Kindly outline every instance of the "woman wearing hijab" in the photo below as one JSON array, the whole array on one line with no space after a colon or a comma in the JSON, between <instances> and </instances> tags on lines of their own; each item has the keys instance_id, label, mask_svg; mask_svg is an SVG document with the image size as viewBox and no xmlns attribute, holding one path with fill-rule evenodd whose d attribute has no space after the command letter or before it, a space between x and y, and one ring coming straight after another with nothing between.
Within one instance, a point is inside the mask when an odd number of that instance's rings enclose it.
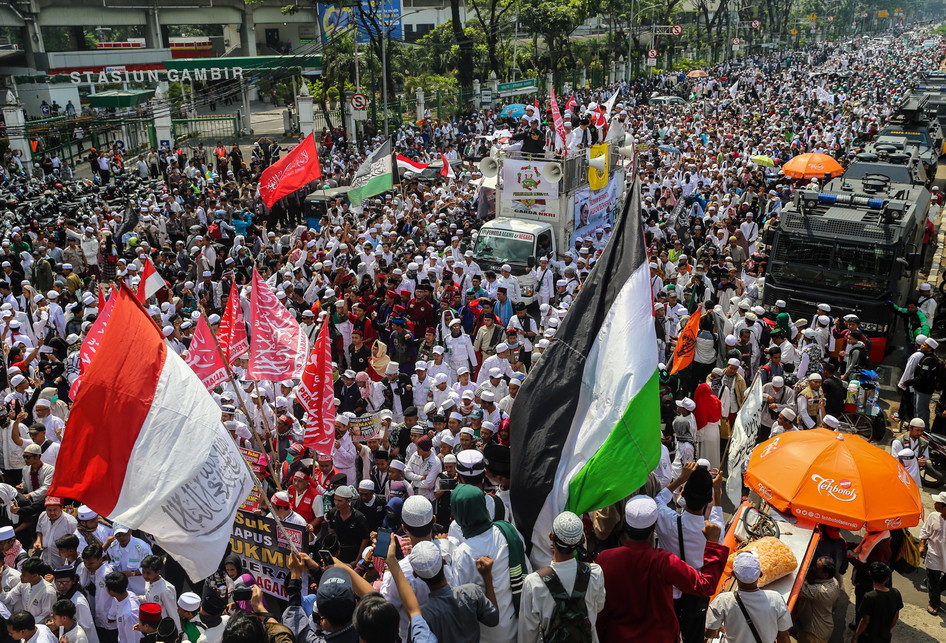
<instances>
[{"instance_id":1,"label":"woman wearing hijab","mask_svg":"<svg viewBox=\"0 0 946 643\"><path fill-rule=\"evenodd\" d=\"M518 628L517 614L523 577L530 572L530 565L525 555L523 541L517 530L506 521L491 522L484 493L480 488L465 484L456 487L451 496L451 508L455 521L462 531L464 541L456 550L453 557L453 564L456 571L456 585L467 583L476 583L485 590L484 582L476 567L477 560L485 556L493 559L492 574L493 587L500 612L500 623L495 627L480 626L481 642L486 643L506 643L516 640Z\"/></svg>"},{"instance_id":2,"label":"woman wearing hijab","mask_svg":"<svg viewBox=\"0 0 946 643\"><path fill-rule=\"evenodd\" d=\"M694 393L693 400L696 405L693 415L695 419L697 428L696 447L696 457L708 460L712 469L720 468L720 433L721 403L718 397L714 395L709 384L704 382L698 385Z\"/></svg>"},{"instance_id":3,"label":"woman wearing hijab","mask_svg":"<svg viewBox=\"0 0 946 643\"><path fill-rule=\"evenodd\" d=\"M390 530L393 533L404 537L402 522L402 510L404 499L399 497L393 497L388 500L385 509L385 516L382 522L382 527Z\"/></svg>"}]
</instances>

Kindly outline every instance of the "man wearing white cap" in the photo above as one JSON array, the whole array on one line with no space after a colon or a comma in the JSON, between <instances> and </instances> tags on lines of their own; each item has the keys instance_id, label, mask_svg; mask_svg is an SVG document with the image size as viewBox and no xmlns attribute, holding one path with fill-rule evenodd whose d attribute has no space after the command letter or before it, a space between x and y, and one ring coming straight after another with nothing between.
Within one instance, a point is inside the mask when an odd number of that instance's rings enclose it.
<instances>
[{"instance_id":1,"label":"man wearing white cap","mask_svg":"<svg viewBox=\"0 0 946 643\"><path fill-rule=\"evenodd\" d=\"M514 373L509 360L510 353L508 344L505 342L501 342L495 345L495 354L488 357L484 360L477 377L476 382L478 386L488 381L492 369L498 368L501 376L512 377Z\"/></svg>"},{"instance_id":2,"label":"man wearing white cap","mask_svg":"<svg viewBox=\"0 0 946 643\"><path fill-rule=\"evenodd\" d=\"M413 393L411 381L408 375L400 373L400 363L391 360L387 365L385 371L385 377L381 380L380 384L384 400L382 408L390 410L394 421L400 423L404 419L403 410L413 405Z\"/></svg>"},{"instance_id":3,"label":"man wearing white cap","mask_svg":"<svg viewBox=\"0 0 946 643\"><path fill-rule=\"evenodd\" d=\"M97 513L86 505L82 505L78 508L76 516L77 524L75 534L79 539L79 543L78 552L80 553L89 545L97 545L101 547L111 537L111 529L106 525L99 521L99 517Z\"/></svg>"},{"instance_id":4,"label":"man wearing white cap","mask_svg":"<svg viewBox=\"0 0 946 643\"><path fill-rule=\"evenodd\" d=\"M687 397L675 402L677 409L677 415L672 422L672 428L676 442L675 458L671 466L672 477L677 478L681 475L683 468L687 463L696 461L695 446L696 424L693 412L696 407L695 402L691 399Z\"/></svg>"},{"instance_id":5,"label":"man wearing white cap","mask_svg":"<svg viewBox=\"0 0 946 643\"><path fill-rule=\"evenodd\" d=\"M918 350L923 353L916 365L912 378L905 383L913 390L913 415L923 420L925 425L929 425L930 404L932 394L938 386L939 372L942 366L939 360L933 352L940 346L937 341L931 338L926 338Z\"/></svg>"},{"instance_id":6,"label":"man wearing white cap","mask_svg":"<svg viewBox=\"0 0 946 643\"><path fill-rule=\"evenodd\" d=\"M474 370L479 363L469 335L463 332L462 323L459 319L453 319L448 323L450 332L443 340L446 350L448 362L454 375L462 366Z\"/></svg>"},{"instance_id":7,"label":"man wearing white cap","mask_svg":"<svg viewBox=\"0 0 946 643\"><path fill-rule=\"evenodd\" d=\"M922 489L921 480L921 473L926 464L929 457L929 447L927 441L922 437L927 425L921 418L912 418L909 423L906 435L902 435L892 441L890 448L891 454L899 458L899 454L905 450L910 450L914 456L911 462L915 465L916 469L914 477L917 483L918 489ZM909 469L905 463L904 468Z\"/></svg>"},{"instance_id":8,"label":"man wearing white cap","mask_svg":"<svg viewBox=\"0 0 946 643\"><path fill-rule=\"evenodd\" d=\"M932 325L937 305L936 299L932 295L932 285L925 282L920 284L918 288L917 307L923 312L926 317L928 324Z\"/></svg>"},{"instance_id":9,"label":"man wearing white cap","mask_svg":"<svg viewBox=\"0 0 946 643\"><path fill-rule=\"evenodd\" d=\"M815 428L821 421L825 414L824 407L825 403L823 391L821 391L822 377L819 373L813 373L809 377L807 386L801 391L796 399L796 410L800 419L800 428L805 429Z\"/></svg>"},{"instance_id":10,"label":"man wearing white cap","mask_svg":"<svg viewBox=\"0 0 946 643\"><path fill-rule=\"evenodd\" d=\"M946 538L946 495L946 491L932 495L934 510L927 515L920 533L920 553L927 571L927 579L926 583L929 596L929 601L927 611L931 614L937 614L941 604L941 594L946 585Z\"/></svg>"},{"instance_id":11,"label":"man wearing white cap","mask_svg":"<svg viewBox=\"0 0 946 643\"><path fill-rule=\"evenodd\" d=\"M585 538L582 520L574 513L566 511L560 514L554 519L549 537L551 543L552 559L550 565L528 575L523 584L518 626L519 630L518 643L538 643L549 640L554 625L553 620L559 609L559 604L552 595L572 596L578 592L583 592L587 629L581 632L589 637L582 640L599 641L595 627L598 613L604 608L605 598L604 577L599 564L579 562L575 552L582 550Z\"/></svg>"},{"instance_id":12,"label":"man wearing white cap","mask_svg":"<svg viewBox=\"0 0 946 643\"><path fill-rule=\"evenodd\" d=\"M915 349L908 359L905 365L902 373L897 385L901 392L900 407L895 415L895 419L910 417L913 413L913 405L914 391L911 383L916 371L916 367L919 362L926 354L922 348L928 336L921 334L915 337L914 341L915 345Z\"/></svg>"},{"instance_id":13,"label":"man wearing white cap","mask_svg":"<svg viewBox=\"0 0 946 643\"><path fill-rule=\"evenodd\" d=\"M790 407L785 407L777 415L775 424L771 427L770 438L788 431L795 431L799 428L794 424L797 418L796 412Z\"/></svg>"},{"instance_id":14,"label":"man wearing white cap","mask_svg":"<svg viewBox=\"0 0 946 643\"><path fill-rule=\"evenodd\" d=\"M434 517L432 503L424 496L411 496L403 501L401 516L406 536L412 549L423 543L430 543L439 549L440 542L433 540ZM397 589L389 571L385 571L381 581L380 592L390 603L397 607L401 617L399 629L403 640L407 640L407 633L410 619L401 602ZM405 557L398 562L417 598L418 602L423 605L427 602L429 591L427 584L414 574L409 557ZM452 567L449 563L443 567L446 578L451 584L456 583Z\"/></svg>"},{"instance_id":15,"label":"man wearing white cap","mask_svg":"<svg viewBox=\"0 0 946 643\"><path fill-rule=\"evenodd\" d=\"M685 593L707 597L713 595L725 566L730 549L718 543L721 531L718 525L706 522L702 533L706 539L702 569L698 572L674 554L653 546L653 536L658 517L657 502L649 496L637 495L626 502L624 512L626 541L624 545L601 552L597 559L605 578L605 605L599 615L596 629L601 641L647 641L651 643L678 643L680 630L674 610L672 591L674 587Z\"/></svg>"},{"instance_id":16,"label":"man wearing white cap","mask_svg":"<svg viewBox=\"0 0 946 643\"><path fill-rule=\"evenodd\" d=\"M792 620L786 603L781 594L775 591L758 589L758 581L762 575L761 564L753 552L742 552L736 555L733 564L733 573L738 585L738 590L719 594L711 603L706 618L706 638L713 639L718 635L720 629L725 627L727 640L744 642L759 641L777 641L781 643L788 643Z\"/></svg>"}]
</instances>

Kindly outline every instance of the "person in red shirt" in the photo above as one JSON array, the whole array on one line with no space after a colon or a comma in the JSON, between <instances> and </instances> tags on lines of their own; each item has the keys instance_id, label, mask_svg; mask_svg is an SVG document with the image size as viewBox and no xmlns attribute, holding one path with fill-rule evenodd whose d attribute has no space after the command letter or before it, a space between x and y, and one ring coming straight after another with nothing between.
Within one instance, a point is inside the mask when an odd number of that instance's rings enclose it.
<instances>
[{"instance_id":1,"label":"person in red shirt","mask_svg":"<svg viewBox=\"0 0 946 643\"><path fill-rule=\"evenodd\" d=\"M727 547L718 544L720 527L707 521L703 531L706 538L703 568L698 572L673 554L653 546L653 536L658 514L655 500L648 496L638 495L628 501L625 507L625 532L629 539L623 546L602 551L597 560L604 574L606 595L605 605L598 618L596 626L599 640L615 643L637 641L652 643L676 643L679 639L679 625L674 609L673 586L686 593L709 597L715 591L725 566L729 552Z\"/></svg>"},{"instance_id":2,"label":"person in red shirt","mask_svg":"<svg viewBox=\"0 0 946 643\"><path fill-rule=\"evenodd\" d=\"M323 501L317 486L312 483L309 475L303 471L298 471L293 475L292 483L287 489L289 496L291 508L305 520L309 528L310 533L317 533L320 528L324 514Z\"/></svg>"},{"instance_id":3,"label":"person in red shirt","mask_svg":"<svg viewBox=\"0 0 946 643\"><path fill-rule=\"evenodd\" d=\"M406 308L406 315L413 323L414 332L421 337L426 331L426 330L435 326L435 314L434 307L428 299L430 292L430 287L425 284L418 284L415 289L415 298L409 301Z\"/></svg>"}]
</instances>

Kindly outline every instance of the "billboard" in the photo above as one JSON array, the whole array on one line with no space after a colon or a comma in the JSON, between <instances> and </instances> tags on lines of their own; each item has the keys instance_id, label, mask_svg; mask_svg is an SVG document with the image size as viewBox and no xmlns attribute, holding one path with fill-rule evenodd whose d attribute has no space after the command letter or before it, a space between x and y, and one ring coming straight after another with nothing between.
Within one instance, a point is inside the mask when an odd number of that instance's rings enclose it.
<instances>
[{"instance_id":1,"label":"billboard","mask_svg":"<svg viewBox=\"0 0 946 643\"><path fill-rule=\"evenodd\" d=\"M359 8L337 4L317 4L322 40L325 44L338 35L357 26L359 43L367 43L371 34L383 33L386 25L390 30L391 39L403 40L402 27L400 18L402 13L401 0L381 0L377 2L362 0Z\"/></svg>"}]
</instances>

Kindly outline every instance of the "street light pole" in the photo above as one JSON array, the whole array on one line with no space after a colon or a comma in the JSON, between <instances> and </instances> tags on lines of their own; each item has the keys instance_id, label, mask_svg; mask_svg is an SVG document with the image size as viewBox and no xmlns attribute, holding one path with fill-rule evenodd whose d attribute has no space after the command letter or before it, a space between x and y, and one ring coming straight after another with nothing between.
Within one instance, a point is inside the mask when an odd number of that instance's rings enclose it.
<instances>
[{"instance_id":1,"label":"street light pole","mask_svg":"<svg viewBox=\"0 0 946 643\"><path fill-rule=\"evenodd\" d=\"M382 39L382 74L383 110L384 128L385 136L389 135L388 104L388 96L387 83L388 79L387 60L387 47L386 45L389 34L389 28L386 24L384 35Z\"/></svg>"}]
</instances>

